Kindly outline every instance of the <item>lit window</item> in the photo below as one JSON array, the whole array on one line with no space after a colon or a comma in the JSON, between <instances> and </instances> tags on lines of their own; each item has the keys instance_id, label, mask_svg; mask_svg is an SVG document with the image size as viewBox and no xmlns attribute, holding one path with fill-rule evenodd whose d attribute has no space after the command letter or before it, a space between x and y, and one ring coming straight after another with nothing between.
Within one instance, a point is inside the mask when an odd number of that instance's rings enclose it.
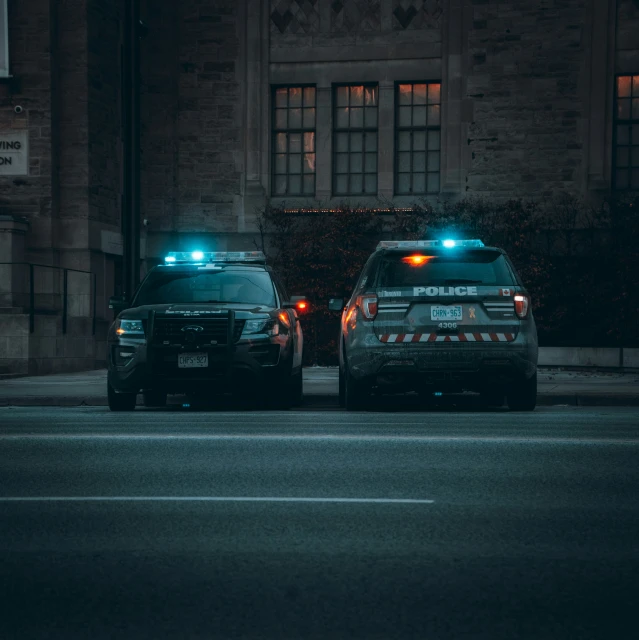
<instances>
[{"instance_id":1,"label":"lit window","mask_svg":"<svg viewBox=\"0 0 639 640\"><path fill-rule=\"evenodd\" d=\"M316 157L315 148L316 106L316 90L314 86L299 86L297 87L278 87L273 90L272 180L272 195L277 196L314 196L315 190Z\"/></svg>"},{"instance_id":2,"label":"lit window","mask_svg":"<svg viewBox=\"0 0 639 640\"><path fill-rule=\"evenodd\" d=\"M377 195L378 91L377 85L353 85L351 86L334 86L333 141L333 192L334 196L349 195Z\"/></svg>"},{"instance_id":3,"label":"lit window","mask_svg":"<svg viewBox=\"0 0 639 640\"><path fill-rule=\"evenodd\" d=\"M615 150L614 167L614 187L619 190L639 190L639 75L632 76L618 76L616 86Z\"/></svg>"},{"instance_id":4,"label":"lit window","mask_svg":"<svg viewBox=\"0 0 639 640\"><path fill-rule=\"evenodd\" d=\"M441 83L399 83L396 88L396 105L395 116L396 120L395 167L395 193L399 195L426 194L439 193L440 186L441 106Z\"/></svg>"}]
</instances>

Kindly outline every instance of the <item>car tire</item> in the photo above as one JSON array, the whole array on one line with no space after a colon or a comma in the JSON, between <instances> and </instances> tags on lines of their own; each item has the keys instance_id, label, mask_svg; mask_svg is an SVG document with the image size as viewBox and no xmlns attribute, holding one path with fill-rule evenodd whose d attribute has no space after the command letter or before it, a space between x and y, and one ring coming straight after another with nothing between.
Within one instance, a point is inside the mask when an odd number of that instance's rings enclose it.
<instances>
[{"instance_id":1,"label":"car tire","mask_svg":"<svg viewBox=\"0 0 639 640\"><path fill-rule=\"evenodd\" d=\"M505 397L504 393L500 391L488 390L480 392L480 404L482 408L499 408L503 406Z\"/></svg>"},{"instance_id":2,"label":"car tire","mask_svg":"<svg viewBox=\"0 0 639 640\"><path fill-rule=\"evenodd\" d=\"M366 382L355 379L347 369L345 377L345 393L344 397L345 407L347 411L352 411L361 410L365 407L365 403L368 395L368 386Z\"/></svg>"},{"instance_id":3,"label":"car tire","mask_svg":"<svg viewBox=\"0 0 639 640\"><path fill-rule=\"evenodd\" d=\"M341 367L339 367L339 397L338 401L341 408L345 407L345 376Z\"/></svg>"},{"instance_id":4,"label":"car tire","mask_svg":"<svg viewBox=\"0 0 639 640\"><path fill-rule=\"evenodd\" d=\"M294 375L291 382L291 388L290 392L291 400L291 406L298 407L302 405L303 401L303 373L301 367L298 374Z\"/></svg>"},{"instance_id":5,"label":"car tire","mask_svg":"<svg viewBox=\"0 0 639 640\"><path fill-rule=\"evenodd\" d=\"M147 390L143 392L143 398L145 407L162 407L166 406L167 400L167 393L163 391L155 390Z\"/></svg>"},{"instance_id":6,"label":"car tire","mask_svg":"<svg viewBox=\"0 0 639 640\"><path fill-rule=\"evenodd\" d=\"M512 386L506 394L506 398L508 406L511 411L532 411L535 409L537 400L537 372L531 378L520 381Z\"/></svg>"},{"instance_id":7,"label":"car tire","mask_svg":"<svg viewBox=\"0 0 639 640\"><path fill-rule=\"evenodd\" d=\"M116 393L115 389L108 382L107 384L108 406L111 411L121 412L126 411L133 411L136 405L137 395L136 393Z\"/></svg>"}]
</instances>

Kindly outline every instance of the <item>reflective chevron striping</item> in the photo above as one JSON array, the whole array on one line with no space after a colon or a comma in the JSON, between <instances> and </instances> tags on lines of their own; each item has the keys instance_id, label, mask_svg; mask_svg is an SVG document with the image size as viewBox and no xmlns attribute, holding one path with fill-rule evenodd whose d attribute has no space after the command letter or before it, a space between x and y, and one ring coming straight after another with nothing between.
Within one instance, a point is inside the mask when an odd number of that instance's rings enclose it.
<instances>
[{"instance_id":1,"label":"reflective chevron striping","mask_svg":"<svg viewBox=\"0 0 639 640\"><path fill-rule=\"evenodd\" d=\"M378 335L378 339L384 343L404 344L411 343L436 342L510 342L514 340L516 336L511 333L463 333L451 335L442 335L434 333L424 334L416 333L414 334L386 334Z\"/></svg>"}]
</instances>

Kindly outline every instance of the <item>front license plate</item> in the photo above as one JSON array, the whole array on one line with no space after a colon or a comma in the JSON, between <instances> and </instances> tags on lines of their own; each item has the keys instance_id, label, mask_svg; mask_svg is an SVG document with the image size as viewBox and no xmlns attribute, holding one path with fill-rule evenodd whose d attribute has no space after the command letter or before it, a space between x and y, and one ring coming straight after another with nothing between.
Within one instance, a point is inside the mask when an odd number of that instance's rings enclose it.
<instances>
[{"instance_id":1,"label":"front license plate","mask_svg":"<svg viewBox=\"0 0 639 640\"><path fill-rule=\"evenodd\" d=\"M431 306L431 321L457 321L462 320L462 305L457 305L455 306Z\"/></svg>"},{"instance_id":2,"label":"front license plate","mask_svg":"<svg viewBox=\"0 0 639 640\"><path fill-rule=\"evenodd\" d=\"M208 367L208 354L204 353L184 353L178 355L178 368L201 368Z\"/></svg>"}]
</instances>

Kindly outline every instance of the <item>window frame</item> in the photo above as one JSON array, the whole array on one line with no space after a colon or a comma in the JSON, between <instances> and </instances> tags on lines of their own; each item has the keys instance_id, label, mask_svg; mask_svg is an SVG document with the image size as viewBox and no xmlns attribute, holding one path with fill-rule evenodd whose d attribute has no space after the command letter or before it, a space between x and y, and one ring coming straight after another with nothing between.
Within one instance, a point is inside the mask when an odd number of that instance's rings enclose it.
<instances>
[{"instance_id":1,"label":"window frame","mask_svg":"<svg viewBox=\"0 0 639 640\"><path fill-rule=\"evenodd\" d=\"M8 14L8 0L0 0L0 78L4 79L11 78L10 69L9 33Z\"/></svg>"},{"instance_id":2,"label":"window frame","mask_svg":"<svg viewBox=\"0 0 639 640\"><path fill-rule=\"evenodd\" d=\"M634 140L633 129L636 129L636 134L639 141L639 118L632 118L632 101L635 96L632 87L633 83L632 79L639 76L639 70L635 73L618 73L614 75L613 96L613 125L612 148L612 173L611 180L612 190L618 192L631 192L639 190L639 186L635 187L632 186L632 171L633 167L631 150L635 148L639 149L639 144L636 145L632 144ZM620 145L629 149L628 160L629 163L626 169L628 173L628 187L619 187L617 184L617 153L619 146L617 140L617 130L619 125L629 125L630 145ZM630 106L630 118L626 119L619 119L618 114L619 103L618 90L618 80L623 77L629 77L631 81ZM639 100L639 92L635 97Z\"/></svg>"},{"instance_id":3,"label":"window frame","mask_svg":"<svg viewBox=\"0 0 639 640\"><path fill-rule=\"evenodd\" d=\"M332 92L331 103L332 132L331 175L331 192L333 198L350 197L377 197L379 193L379 111L380 89L379 82L360 82L354 81L333 83L331 88ZM336 115L337 111L337 90L341 87L358 87L363 86L365 92L366 88L375 88L377 92L377 103L375 107L377 111L376 126L366 128L365 111L362 116L364 125L360 128L338 128ZM347 153L349 158L349 170L347 174L336 174L337 162L337 137L338 133L363 133L363 151L362 184L363 190L359 192L352 192L351 185L350 156L351 152L350 145L350 134L348 138L348 151L338 153ZM365 140L366 133L373 133L377 134L376 151L376 169L374 173L376 181L376 188L374 192L369 193L365 191L365 175L373 175L373 172L366 173L365 168L365 157L366 153ZM348 193L338 193L336 187L337 175L348 175ZM349 90L349 108L351 107ZM365 109L365 103L361 108Z\"/></svg>"},{"instance_id":4,"label":"window frame","mask_svg":"<svg viewBox=\"0 0 639 640\"><path fill-rule=\"evenodd\" d=\"M425 196L441 194L442 124L442 87L443 83L441 79L421 80L407 80L395 81L394 86L394 141L393 174L393 194L397 197ZM438 104L440 108L439 126L429 126L427 117L425 126L400 127L399 120L400 115L399 92L400 85L417 85L424 83L427 87L427 97L428 95L428 86L436 84L440 86L440 100ZM424 131L426 135L426 146L425 151L426 155L425 176L425 191L417 192L413 190L413 132ZM399 138L401 132L409 132L411 136L410 163L410 171L411 189L408 193L398 192L399 178ZM440 137L438 153L439 153L439 186L437 191L428 191L428 131L439 131ZM428 109L428 96L424 106ZM411 109L415 106L411 100Z\"/></svg>"},{"instance_id":5,"label":"window frame","mask_svg":"<svg viewBox=\"0 0 639 640\"><path fill-rule=\"evenodd\" d=\"M270 160L271 164L270 173L270 182L271 198L315 198L317 186L317 120L318 116L317 103L317 95L318 89L316 83L290 83L288 84L272 84L270 93L271 131ZM301 193L288 193L290 175L298 175L290 173L290 155L288 138L287 136L286 169L286 174L276 174L276 148L277 133L284 133L288 135L292 133L300 133L301 139L302 169L300 174ZM298 89L302 89L302 111L301 128L277 129L276 124L276 93L278 89ZM314 125L312 129L304 129L303 124L303 113L304 105L303 91L307 88L313 88L315 92L315 99L314 106L315 114ZM304 133L314 133L314 151L312 152L315 156L315 171L311 174L304 174ZM287 186L286 193L282 194L276 193L275 186L276 175L287 175ZM304 175L313 175L313 193L303 193ZM287 113L290 108L288 104L289 97L287 92Z\"/></svg>"}]
</instances>

